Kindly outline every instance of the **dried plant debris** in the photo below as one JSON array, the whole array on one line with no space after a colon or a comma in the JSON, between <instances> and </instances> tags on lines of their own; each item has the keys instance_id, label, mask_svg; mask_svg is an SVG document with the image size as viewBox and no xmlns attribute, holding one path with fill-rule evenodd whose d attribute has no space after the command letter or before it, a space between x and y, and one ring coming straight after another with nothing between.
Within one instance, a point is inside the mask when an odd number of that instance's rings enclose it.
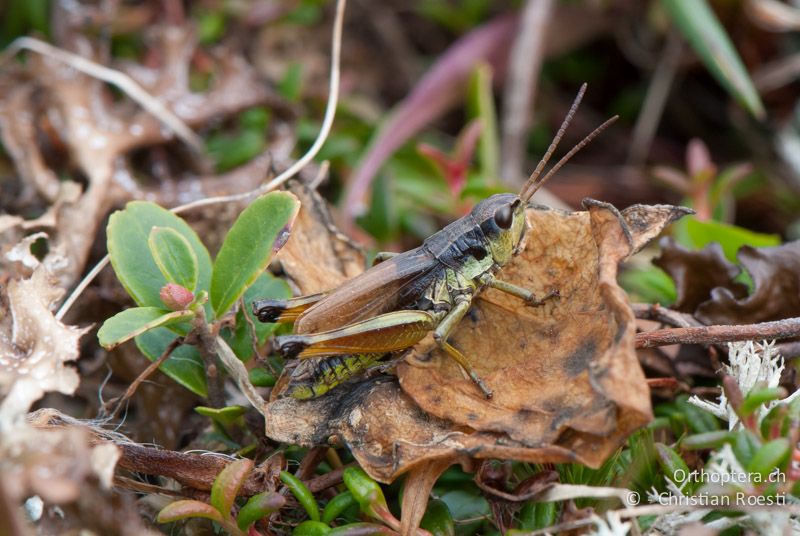
<instances>
[{"instance_id":1,"label":"dried plant debris","mask_svg":"<svg viewBox=\"0 0 800 536\"><path fill-rule=\"evenodd\" d=\"M298 180L289 181L287 188L301 201L301 208L293 226L291 238L276 256L276 260L290 279L298 288L301 294L309 294L327 291L340 285L344 280L354 277L364 270L366 261L363 251L335 227L332 217L325 201L317 192Z\"/></svg>"},{"instance_id":2,"label":"dried plant debris","mask_svg":"<svg viewBox=\"0 0 800 536\"><path fill-rule=\"evenodd\" d=\"M79 339L87 330L65 325L54 318L51 307L62 295L63 291L55 285L54 279L44 267L40 265L29 279L9 281L5 299L8 304L9 316L0 316L0 393L3 397L0 407L0 430L6 431L20 422L32 404L48 392L54 391L71 395L78 386L79 380L77 370L65 364L79 358Z\"/></svg>"},{"instance_id":3,"label":"dried plant debris","mask_svg":"<svg viewBox=\"0 0 800 536\"><path fill-rule=\"evenodd\" d=\"M670 222L686 213L681 207L634 207L621 213L608 204L586 200L587 211L571 213L539 208L528 209L530 231L525 250L501 272L503 280L529 288L540 295L557 288L562 296L534 309L494 291L485 292L449 340L467 353L474 367L496 395L488 401L448 358L440 354L430 338L419 343L397 370L399 381L389 376L369 377L306 403L290 398L278 398L266 406L267 435L276 440L304 445L345 442L359 462L373 478L386 482L411 469L434 460L467 463L474 458L496 458L535 462L580 462L596 468L637 428L651 420L650 395L634 350L635 321L625 295L616 282L617 264L645 244Z\"/></svg>"},{"instance_id":4,"label":"dried plant debris","mask_svg":"<svg viewBox=\"0 0 800 536\"><path fill-rule=\"evenodd\" d=\"M712 244L697 252L687 251L670 240L662 244L663 253L654 262L665 270L674 280L678 289L677 309L691 313L704 324L734 325L771 321L800 316L800 241L790 242L780 246L757 248L742 246L736 255L739 261L753 281L753 291L748 296L746 286L733 280L741 269L725 259L718 245Z\"/></svg>"},{"instance_id":5,"label":"dried plant debris","mask_svg":"<svg viewBox=\"0 0 800 536\"><path fill-rule=\"evenodd\" d=\"M155 116L126 100L115 99L105 84L56 59L31 53L24 65L6 66L0 84L0 138L19 174L22 191L15 212L45 212L46 216L33 221L11 216L0 218L0 229L13 244L30 228L53 229L51 249L60 255L65 252L67 261L55 274L65 288L73 284L83 269L98 227L110 209L131 199L148 197L168 203L176 201L173 189L185 188L179 202L186 202L217 192L219 179L213 176L188 181L192 187L176 187L170 179L153 188L139 185L130 154L138 149L161 145L175 139L175 134ZM197 47L197 37L189 26L155 26L150 33L151 48L160 61L153 67L121 62L112 66L130 75L154 99L167 107L189 127L199 127L272 99L272 95L240 53L218 50L213 53L215 71L212 85L205 92L194 92L189 86L190 63ZM104 58L108 52L66 21L56 17L54 23L61 41L89 59ZM229 182L224 185L227 191L252 188L252 175L248 175L244 184ZM197 168L198 155L184 150L185 168ZM238 175L228 174L227 179L242 179Z\"/></svg>"},{"instance_id":6,"label":"dried plant debris","mask_svg":"<svg viewBox=\"0 0 800 536\"><path fill-rule=\"evenodd\" d=\"M700 304L708 300L712 290L719 287L728 289L733 296L741 298L747 295L747 287L734 279L742 272L739 267L727 260L719 243L712 243L698 251L691 251L679 245L674 239L665 237L660 243L661 253L659 257L653 260L654 264L668 273L675 283L677 291L677 299L672 308L684 312L693 313Z\"/></svg>"}]
</instances>

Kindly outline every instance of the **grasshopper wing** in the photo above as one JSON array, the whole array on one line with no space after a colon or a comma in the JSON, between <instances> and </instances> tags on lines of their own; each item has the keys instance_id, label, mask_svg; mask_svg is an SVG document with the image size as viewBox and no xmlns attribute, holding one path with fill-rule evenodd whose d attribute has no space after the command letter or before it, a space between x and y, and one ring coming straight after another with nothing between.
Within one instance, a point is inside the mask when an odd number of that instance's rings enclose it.
<instances>
[{"instance_id":1,"label":"grasshopper wing","mask_svg":"<svg viewBox=\"0 0 800 536\"><path fill-rule=\"evenodd\" d=\"M419 298L430 283L439 263L431 254L419 247L389 259L371 268L362 274L344 283L302 314L295 323L295 333L314 333L339 328L357 321L373 317L411 304Z\"/></svg>"}]
</instances>

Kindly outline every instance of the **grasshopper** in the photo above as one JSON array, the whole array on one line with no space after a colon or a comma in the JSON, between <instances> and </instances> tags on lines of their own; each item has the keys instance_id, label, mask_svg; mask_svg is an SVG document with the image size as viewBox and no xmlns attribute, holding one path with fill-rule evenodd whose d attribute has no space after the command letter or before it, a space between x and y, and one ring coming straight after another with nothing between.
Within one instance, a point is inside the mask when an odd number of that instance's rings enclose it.
<instances>
[{"instance_id":1,"label":"grasshopper","mask_svg":"<svg viewBox=\"0 0 800 536\"><path fill-rule=\"evenodd\" d=\"M332 291L286 300L256 300L252 307L261 322L295 322L294 334L276 337L277 351L286 358L315 359L310 362L302 360L292 372L285 395L303 399L319 397L332 388L390 355L408 349L432 331L437 345L456 362L488 399L493 393L473 370L467 357L447 341L448 337L470 308L472 301L486 287L494 288L519 298L531 306L540 306L547 300L559 296L556 288L539 299L531 291L498 279L497 275L510 260L523 249L528 227L525 211L528 202L536 191L567 161L618 117L613 117L598 127L573 148L543 176L543 171L578 108L586 88L584 83L550 146L519 194L496 194L478 203L471 212L426 239L421 246L403 253L378 253L374 266Z\"/></svg>"}]
</instances>

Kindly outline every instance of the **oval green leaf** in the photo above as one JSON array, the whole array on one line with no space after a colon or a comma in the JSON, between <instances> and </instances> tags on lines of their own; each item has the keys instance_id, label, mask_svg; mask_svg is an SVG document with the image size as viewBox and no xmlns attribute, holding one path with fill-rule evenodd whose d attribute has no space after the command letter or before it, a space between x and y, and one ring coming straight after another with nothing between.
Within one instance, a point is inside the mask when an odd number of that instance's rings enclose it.
<instances>
[{"instance_id":1,"label":"oval green leaf","mask_svg":"<svg viewBox=\"0 0 800 536\"><path fill-rule=\"evenodd\" d=\"M747 245L754 247L769 247L781 245L781 239L779 235L758 233L744 228L711 220L701 221L693 217L684 219L680 224L685 225L685 229L692 246L699 249L713 242L717 242L721 245L727 259L733 262L737 262L737 252L742 246Z\"/></svg>"},{"instance_id":2,"label":"oval green leaf","mask_svg":"<svg viewBox=\"0 0 800 536\"><path fill-rule=\"evenodd\" d=\"M139 306L163 307L159 294L161 288L168 282L157 265L150 252L148 241L151 229L155 226L172 228L187 240L196 256L198 268L197 289L207 291L210 287L212 266L209 254L197 235L183 219L151 202L135 201L127 204L125 209L112 214L107 229L107 245L112 266L123 287ZM211 309L208 305L205 312L212 321Z\"/></svg>"},{"instance_id":3,"label":"oval green leaf","mask_svg":"<svg viewBox=\"0 0 800 536\"><path fill-rule=\"evenodd\" d=\"M306 511L312 521L320 521L320 515L319 508L313 495L306 485L298 478L292 474L286 471L280 471L280 479L292 493L300 504Z\"/></svg>"},{"instance_id":4,"label":"oval green leaf","mask_svg":"<svg viewBox=\"0 0 800 536\"><path fill-rule=\"evenodd\" d=\"M334 521L346 510L357 503L351 492L347 491L338 494L325 505L321 519L323 523L330 523Z\"/></svg>"},{"instance_id":5,"label":"oval green leaf","mask_svg":"<svg viewBox=\"0 0 800 536\"><path fill-rule=\"evenodd\" d=\"M345 469L343 475L343 482L359 504L362 512L375 518L379 518L377 511L380 510L388 511L388 507L382 490L379 484L374 480L361 468L352 466Z\"/></svg>"},{"instance_id":6,"label":"oval green leaf","mask_svg":"<svg viewBox=\"0 0 800 536\"><path fill-rule=\"evenodd\" d=\"M769 388L767 387L755 389L749 392L745 398L739 410L740 415L744 417L748 416L770 402L787 397L787 393L785 389L780 387Z\"/></svg>"},{"instance_id":7,"label":"oval green leaf","mask_svg":"<svg viewBox=\"0 0 800 536\"><path fill-rule=\"evenodd\" d=\"M438 499L434 499L429 502L425 513L420 523L420 527L429 531L432 536L455 536L455 527L453 518L446 503Z\"/></svg>"},{"instance_id":8,"label":"oval green leaf","mask_svg":"<svg viewBox=\"0 0 800 536\"><path fill-rule=\"evenodd\" d=\"M690 435L681 440L680 445L683 449L691 450L710 449L719 448L724 444L734 440L734 433L724 430L705 432Z\"/></svg>"},{"instance_id":9,"label":"oval green leaf","mask_svg":"<svg viewBox=\"0 0 800 536\"><path fill-rule=\"evenodd\" d=\"M137 307L125 310L110 318L105 321L97 334L100 345L109 350L151 329L181 322L190 318L195 314L191 311L170 311L155 307Z\"/></svg>"},{"instance_id":10,"label":"oval green leaf","mask_svg":"<svg viewBox=\"0 0 800 536\"><path fill-rule=\"evenodd\" d=\"M765 119L764 107L749 75L723 27L705 0L662 0L663 5L675 24L717 81L743 106L757 119Z\"/></svg>"},{"instance_id":11,"label":"oval green leaf","mask_svg":"<svg viewBox=\"0 0 800 536\"><path fill-rule=\"evenodd\" d=\"M210 501L211 505L218 510L223 517L231 516L231 509L238 494L239 490L247 477L253 469L253 461L248 459L240 459L232 462L225 467L215 479L212 485Z\"/></svg>"},{"instance_id":12,"label":"oval green leaf","mask_svg":"<svg viewBox=\"0 0 800 536\"><path fill-rule=\"evenodd\" d=\"M206 518L220 523L223 519L219 512L210 505L196 500L180 500L169 504L160 511L157 517L157 522L162 523L169 523L193 517Z\"/></svg>"},{"instance_id":13,"label":"oval green leaf","mask_svg":"<svg viewBox=\"0 0 800 536\"><path fill-rule=\"evenodd\" d=\"M173 351L170 357L160 366L159 370L185 388L202 397L207 397L207 388L204 363L199 353L195 347L188 345L181 345ZM178 335L166 328L159 327L145 332L134 338L138 348L150 361L156 361Z\"/></svg>"},{"instance_id":14,"label":"oval green leaf","mask_svg":"<svg viewBox=\"0 0 800 536\"><path fill-rule=\"evenodd\" d=\"M747 465L747 472L750 474L760 474L762 478L767 479L771 473L781 469L789 456L791 452L791 444L789 438L778 438L767 443L758 449L753 457Z\"/></svg>"},{"instance_id":15,"label":"oval green leaf","mask_svg":"<svg viewBox=\"0 0 800 536\"><path fill-rule=\"evenodd\" d=\"M307 520L296 526L292 533L295 536L322 536L330 533L332 529L326 524L319 521Z\"/></svg>"},{"instance_id":16,"label":"oval green leaf","mask_svg":"<svg viewBox=\"0 0 800 536\"><path fill-rule=\"evenodd\" d=\"M234 352L243 361L247 361L254 355L253 340L253 334L257 339L257 345L261 346L279 325L274 323L264 323L259 321L253 312L251 305L254 300L267 298L272 299L286 299L292 296L291 287L282 279L278 278L267 272L262 272L244 294L243 299L245 306L238 311L234 328L224 328L221 334Z\"/></svg>"},{"instance_id":17,"label":"oval green leaf","mask_svg":"<svg viewBox=\"0 0 800 536\"><path fill-rule=\"evenodd\" d=\"M237 517L237 524L241 530L247 530L248 527L259 520L277 511L285 504L285 498L281 495L275 492L267 491L256 495L250 498L245 505L241 508Z\"/></svg>"},{"instance_id":18,"label":"oval green leaf","mask_svg":"<svg viewBox=\"0 0 800 536\"><path fill-rule=\"evenodd\" d=\"M198 406L193 409L199 414L208 417L223 426L229 426L235 423L241 416L245 414L245 408L241 406L230 406L221 408L217 408L201 406Z\"/></svg>"},{"instance_id":19,"label":"oval green leaf","mask_svg":"<svg viewBox=\"0 0 800 536\"><path fill-rule=\"evenodd\" d=\"M296 197L288 192L272 192L257 199L241 213L227 235L215 260L211 282L210 297L213 310L221 316L233 305L264 270L275 252L280 249L288 238L288 232L297 214L300 204Z\"/></svg>"},{"instance_id":20,"label":"oval green leaf","mask_svg":"<svg viewBox=\"0 0 800 536\"><path fill-rule=\"evenodd\" d=\"M177 284L193 292L196 288L199 275L197 256L187 239L173 228L155 226L151 229L148 239L148 245L152 256L159 269L168 282Z\"/></svg>"}]
</instances>

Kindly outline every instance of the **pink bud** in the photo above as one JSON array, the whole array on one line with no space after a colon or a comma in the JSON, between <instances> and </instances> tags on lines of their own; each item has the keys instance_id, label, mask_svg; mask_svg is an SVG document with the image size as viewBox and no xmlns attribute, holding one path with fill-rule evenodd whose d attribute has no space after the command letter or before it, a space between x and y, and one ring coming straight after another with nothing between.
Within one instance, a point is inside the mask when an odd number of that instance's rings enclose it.
<instances>
[{"instance_id":1,"label":"pink bud","mask_svg":"<svg viewBox=\"0 0 800 536\"><path fill-rule=\"evenodd\" d=\"M161 288L160 293L160 298L167 308L176 311L185 309L194 301L195 297L193 293L184 287L180 285L172 283L168 283Z\"/></svg>"}]
</instances>

